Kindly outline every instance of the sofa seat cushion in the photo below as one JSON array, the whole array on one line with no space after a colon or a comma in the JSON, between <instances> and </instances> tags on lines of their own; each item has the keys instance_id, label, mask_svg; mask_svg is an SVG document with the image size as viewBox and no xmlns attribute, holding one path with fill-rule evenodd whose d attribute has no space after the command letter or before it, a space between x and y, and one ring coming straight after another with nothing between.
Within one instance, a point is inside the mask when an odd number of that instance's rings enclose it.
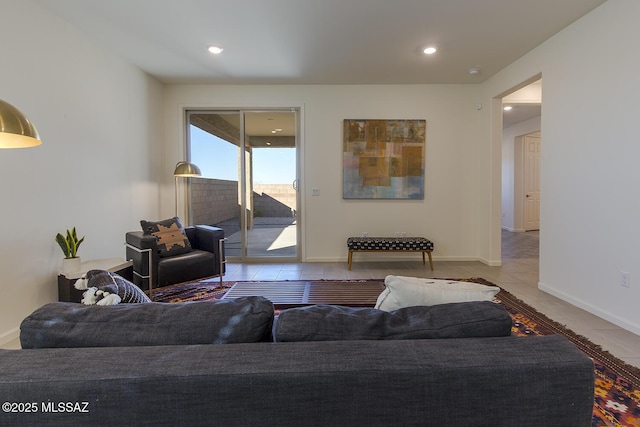
<instances>
[{"instance_id":1,"label":"sofa seat cushion","mask_svg":"<svg viewBox=\"0 0 640 427\"><path fill-rule=\"evenodd\" d=\"M318 305L285 310L280 313L274 327L274 340L280 341L370 340L389 340L507 336L511 335L512 319L503 306L489 301L445 304L432 306L416 306L404 308L389 312L372 308L359 308L330 305Z\"/></svg>"},{"instance_id":2,"label":"sofa seat cushion","mask_svg":"<svg viewBox=\"0 0 640 427\"><path fill-rule=\"evenodd\" d=\"M36 310L22 322L20 337L22 348L142 346L244 343L270 341L274 315L273 303L263 297L251 296L228 300L176 303L123 304L107 306L90 306L74 303L50 303Z\"/></svg>"},{"instance_id":3,"label":"sofa seat cushion","mask_svg":"<svg viewBox=\"0 0 640 427\"><path fill-rule=\"evenodd\" d=\"M158 286L160 287L168 285L212 276L216 275L218 271L218 265L216 261L215 253L196 249L191 250L193 251L171 257L161 258L158 264Z\"/></svg>"},{"instance_id":4,"label":"sofa seat cushion","mask_svg":"<svg viewBox=\"0 0 640 427\"><path fill-rule=\"evenodd\" d=\"M500 290L498 286L488 286L477 283L435 279L408 277L388 275L385 279L386 288L378 297L375 308L388 311L394 310L405 307L422 305L426 306L458 302L481 301L491 301Z\"/></svg>"}]
</instances>

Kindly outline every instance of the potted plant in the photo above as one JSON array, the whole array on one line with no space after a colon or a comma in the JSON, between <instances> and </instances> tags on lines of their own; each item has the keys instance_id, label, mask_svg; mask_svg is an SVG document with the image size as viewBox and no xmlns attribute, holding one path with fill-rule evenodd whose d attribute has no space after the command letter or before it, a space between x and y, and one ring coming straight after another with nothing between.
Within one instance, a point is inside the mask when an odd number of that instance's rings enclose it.
<instances>
[{"instance_id":1,"label":"potted plant","mask_svg":"<svg viewBox=\"0 0 640 427\"><path fill-rule=\"evenodd\" d=\"M60 233L56 234L55 240L61 248L65 256L63 260L63 266L62 271L66 274L81 271L81 260L77 253L78 248L83 241L85 237L78 239L75 227L70 230L66 230L66 236Z\"/></svg>"}]
</instances>

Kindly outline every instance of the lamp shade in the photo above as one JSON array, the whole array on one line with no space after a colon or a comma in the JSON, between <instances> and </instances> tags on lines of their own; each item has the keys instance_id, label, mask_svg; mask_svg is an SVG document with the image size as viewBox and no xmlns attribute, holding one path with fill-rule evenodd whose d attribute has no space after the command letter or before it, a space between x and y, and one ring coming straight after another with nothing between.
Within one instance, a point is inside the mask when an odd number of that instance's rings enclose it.
<instances>
[{"instance_id":1,"label":"lamp shade","mask_svg":"<svg viewBox=\"0 0 640 427\"><path fill-rule=\"evenodd\" d=\"M21 148L37 146L42 143L36 128L23 113L7 102L0 100L0 148Z\"/></svg>"},{"instance_id":2,"label":"lamp shade","mask_svg":"<svg viewBox=\"0 0 640 427\"><path fill-rule=\"evenodd\" d=\"M174 176L179 177L177 176L184 177L194 177L201 176L201 172L199 168L194 164L187 162L182 161L177 163L174 173Z\"/></svg>"}]
</instances>

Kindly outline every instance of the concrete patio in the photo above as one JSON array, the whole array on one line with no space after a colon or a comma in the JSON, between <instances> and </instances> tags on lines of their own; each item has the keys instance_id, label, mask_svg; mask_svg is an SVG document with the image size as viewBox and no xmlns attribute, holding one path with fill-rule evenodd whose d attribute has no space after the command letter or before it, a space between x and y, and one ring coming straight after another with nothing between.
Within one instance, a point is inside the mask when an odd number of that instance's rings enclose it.
<instances>
[{"instance_id":1,"label":"concrete patio","mask_svg":"<svg viewBox=\"0 0 640 427\"><path fill-rule=\"evenodd\" d=\"M297 252L296 243L297 241L296 218L270 217L254 217L253 228L247 231L247 257L297 258ZM226 248L226 256L229 258L241 257L241 235L239 218L235 218L215 225L225 230L225 236L227 237Z\"/></svg>"}]
</instances>

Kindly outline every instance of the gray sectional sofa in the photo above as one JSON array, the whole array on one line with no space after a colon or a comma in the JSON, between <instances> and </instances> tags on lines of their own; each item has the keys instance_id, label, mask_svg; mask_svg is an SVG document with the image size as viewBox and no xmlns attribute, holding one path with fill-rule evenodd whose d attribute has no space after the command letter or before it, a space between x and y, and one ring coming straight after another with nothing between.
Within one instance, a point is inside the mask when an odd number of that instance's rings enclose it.
<instances>
[{"instance_id":1,"label":"gray sectional sofa","mask_svg":"<svg viewBox=\"0 0 640 427\"><path fill-rule=\"evenodd\" d=\"M379 310L324 306L288 310L280 314L274 326L273 305L262 297L252 297L221 301L177 304L124 304L104 307L55 302L38 309L21 324L22 350L0 350L0 395L3 401L0 425L79 425L256 426L589 426L593 407L593 362L561 336L509 337L511 321L507 312L491 302L448 304L430 307L411 307L387 313Z\"/></svg>"}]
</instances>

